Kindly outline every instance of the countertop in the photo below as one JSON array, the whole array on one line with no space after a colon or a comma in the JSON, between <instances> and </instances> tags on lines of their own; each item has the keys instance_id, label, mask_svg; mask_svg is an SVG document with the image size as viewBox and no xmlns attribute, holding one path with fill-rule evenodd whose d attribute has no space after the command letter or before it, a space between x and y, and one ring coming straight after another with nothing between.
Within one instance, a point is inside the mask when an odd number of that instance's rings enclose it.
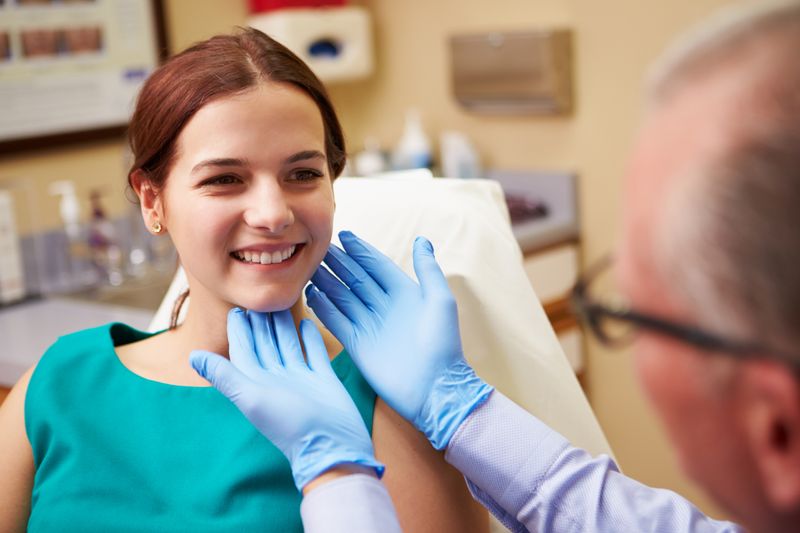
<instances>
[{"instance_id":1,"label":"countertop","mask_svg":"<svg viewBox=\"0 0 800 533\"><path fill-rule=\"evenodd\" d=\"M527 199L534 203L542 203L547 209L547 216L513 224L512 229L514 236L524 253L532 253L564 241L577 239L579 235L579 222L577 208L577 177L571 172L547 172L494 170L489 172L490 177L500 183L504 193Z\"/></svg>"},{"instance_id":2,"label":"countertop","mask_svg":"<svg viewBox=\"0 0 800 533\"><path fill-rule=\"evenodd\" d=\"M147 328L154 313L150 310L64 298L50 298L20 303L0 309L0 381L0 386L11 387L27 369L34 365L45 351L58 337L68 333L112 322L118 321L143 330Z\"/></svg>"}]
</instances>

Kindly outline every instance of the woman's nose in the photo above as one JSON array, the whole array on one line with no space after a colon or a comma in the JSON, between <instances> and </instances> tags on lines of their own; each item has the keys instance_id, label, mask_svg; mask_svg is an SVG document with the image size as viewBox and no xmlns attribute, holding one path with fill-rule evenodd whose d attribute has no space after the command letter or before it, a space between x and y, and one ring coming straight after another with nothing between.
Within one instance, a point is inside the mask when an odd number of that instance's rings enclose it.
<instances>
[{"instance_id":1,"label":"woman's nose","mask_svg":"<svg viewBox=\"0 0 800 533\"><path fill-rule=\"evenodd\" d=\"M269 184L262 187L254 188L248 199L248 205L244 214L245 223L252 227L269 231L273 233L278 233L284 230L294 222L294 214L290 203L281 187L277 184Z\"/></svg>"}]
</instances>

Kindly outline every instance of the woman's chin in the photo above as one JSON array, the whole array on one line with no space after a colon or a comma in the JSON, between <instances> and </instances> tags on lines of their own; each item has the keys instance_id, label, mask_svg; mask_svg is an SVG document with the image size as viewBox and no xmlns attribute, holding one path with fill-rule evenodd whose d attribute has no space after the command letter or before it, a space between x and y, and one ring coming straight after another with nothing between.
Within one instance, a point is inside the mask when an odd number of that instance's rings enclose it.
<instances>
[{"instance_id":1,"label":"woman's chin","mask_svg":"<svg viewBox=\"0 0 800 533\"><path fill-rule=\"evenodd\" d=\"M300 292L291 294L272 295L268 297L255 298L251 297L240 300L238 306L248 310L259 312L276 312L292 308L297 303L300 298Z\"/></svg>"}]
</instances>

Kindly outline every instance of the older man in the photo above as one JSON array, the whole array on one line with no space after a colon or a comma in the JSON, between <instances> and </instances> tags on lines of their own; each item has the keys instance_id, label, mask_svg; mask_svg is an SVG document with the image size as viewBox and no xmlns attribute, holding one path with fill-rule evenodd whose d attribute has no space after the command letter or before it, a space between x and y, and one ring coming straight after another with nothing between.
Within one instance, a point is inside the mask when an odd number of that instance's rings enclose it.
<instances>
[{"instance_id":1,"label":"older man","mask_svg":"<svg viewBox=\"0 0 800 533\"><path fill-rule=\"evenodd\" d=\"M592 269L574 292L581 313L601 340L611 344L632 343L639 377L666 426L687 472L749 529L756 531L800 531L800 60L800 2L774 3L726 16L668 54L653 75L649 108L629 165L622 243L611 271L609 262ZM307 299L322 321L341 340L368 381L388 404L410 421L463 472L475 496L515 531L737 531L739 526L709 519L681 497L667 491L648 488L620 474L608 457L591 458L482 381L467 364L461 352L454 302L427 240L414 243L418 286L368 244L345 232L341 237L346 252L333 248L325 261L339 279L320 269ZM302 512L308 530L353 531L397 528L388 496L375 475L373 453L354 408L332 416L330 409L308 409L313 402L299 384L295 395L278 397L270 384L296 380L323 393L318 401L343 397L308 326L302 327L310 366L283 363L299 359L297 342L283 342L282 320L266 318L274 340L253 338L249 328L265 317L238 313L228 318L231 335L243 340L231 360L258 360L265 370L196 352L192 363L287 454L306 494ZM290 412L300 420L288 430L275 427ZM610 284L600 279L612 272Z\"/></svg>"},{"instance_id":2,"label":"older man","mask_svg":"<svg viewBox=\"0 0 800 533\"><path fill-rule=\"evenodd\" d=\"M753 529L800 531L800 217L800 30L800 6L794 2L774 5L754 14L732 14L665 58L652 79L650 109L633 152L628 173L623 237L616 274L632 308L667 321L693 325L676 334L658 335L643 328L633 344L639 378L665 424L685 470L718 501ZM689 335L695 327L709 334L706 338Z\"/></svg>"}]
</instances>

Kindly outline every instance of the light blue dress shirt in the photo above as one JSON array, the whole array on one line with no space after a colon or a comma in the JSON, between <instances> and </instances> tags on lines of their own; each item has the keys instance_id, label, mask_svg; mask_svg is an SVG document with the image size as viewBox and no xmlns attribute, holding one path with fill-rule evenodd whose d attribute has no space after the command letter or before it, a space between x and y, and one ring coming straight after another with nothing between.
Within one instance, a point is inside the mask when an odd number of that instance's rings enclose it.
<instances>
[{"instance_id":1,"label":"light blue dress shirt","mask_svg":"<svg viewBox=\"0 0 800 533\"><path fill-rule=\"evenodd\" d=\"M652 532L679 533L742 532L741 528L733 523L714 520L706 516L687 500L668 490L650 488L621 474L613 461L604 454L594 459L585 451L571 446L566 439L495 390L486 403L474 411L457 431L446 451L445 459L463 473L474 496L513 532ZM301 513L306 533L333 532L400 531L391 499L382 483L372 476L360 475L342 478L312 491L302 502Z\"/></svg>"}]
</instances>

